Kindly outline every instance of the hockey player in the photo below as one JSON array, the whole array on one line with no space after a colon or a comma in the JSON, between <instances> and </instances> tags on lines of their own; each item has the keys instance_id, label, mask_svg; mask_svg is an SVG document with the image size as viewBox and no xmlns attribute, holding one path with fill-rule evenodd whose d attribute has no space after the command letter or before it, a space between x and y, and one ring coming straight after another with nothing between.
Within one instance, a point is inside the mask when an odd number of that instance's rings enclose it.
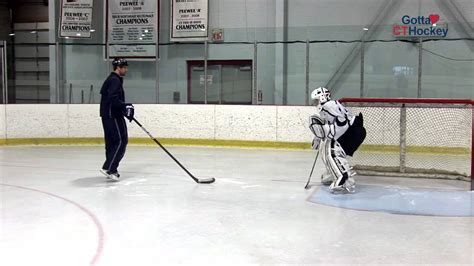
<instances>
[{"instance_id":1,"label":"hockey player","mask_svg":"<svg viewBox=\"0 0 474 266\"><path fill-rule=\"evenodd\" d=\"M318 112L314 115L310 116L310 129L315 136L312 145L312 149L319 149L323 161L326 167L326 171L321 177L323 185L330 185L331 192L336 193L351 193L355 192L355 180L351 177L356 174L350 166L346 156L352 156L366 137L366 132L363 126L363 118L361 113L356 116L352 115L339 101L331 100L329 90L320 86L311 93L311 99L316 107Z\"/></svg>"},{"instance_id":2,"label":"hockey player","mask_svg":"<svg viewBox=\"0 0 474 266\"><path fill-rule=\"evenodd\" d=\"M134 109L133 105L125 102L125 96L123 86L123 78L128 70L128 62L122 58L117 58L112 61L113 71L104 82L100 92L101 93L100 114L104 131L106 155L106 159L100 171L103 174L109 179L114 181L118 181L120 176L117 169L121 160L124 156L128 140L127 128L124 117L132 121L134 114Z\"/></svg>"}]
</instances>

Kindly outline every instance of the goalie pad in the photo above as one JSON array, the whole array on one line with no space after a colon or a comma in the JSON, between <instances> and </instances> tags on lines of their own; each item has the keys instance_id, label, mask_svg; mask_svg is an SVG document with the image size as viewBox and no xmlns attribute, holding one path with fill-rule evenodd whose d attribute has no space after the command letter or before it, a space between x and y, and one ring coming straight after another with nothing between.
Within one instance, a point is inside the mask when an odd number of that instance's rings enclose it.
<instances>
[{"instance_id":1,"label":"goalie pad","mask_svg":"<svg viewBox=\"0 0 474 266\"><path fill-rule=\"evenodd\" d=\"M321 183L326 186L330 186L333 183L334 179L330 172L326 169L326 170L321 176Z\"/></svg>"},{"instance_id":2,"label":"goalie pad","mask_svg":"<svg viewBox=\"0 0 474 266\"><path fill-rule=\"evenodd\" d=\"M327 170L334 178L334 180L331 185L330 188L332 191L345 190L349 191L354 189L354 180L350 177L356 174L352 172L346 155L343 149L340 145L336 140L332 139L325 142L322 148L322 159L325 165ZM350 182L346 182L349 180L350 178Z\"/></svg>"}]
</instances>

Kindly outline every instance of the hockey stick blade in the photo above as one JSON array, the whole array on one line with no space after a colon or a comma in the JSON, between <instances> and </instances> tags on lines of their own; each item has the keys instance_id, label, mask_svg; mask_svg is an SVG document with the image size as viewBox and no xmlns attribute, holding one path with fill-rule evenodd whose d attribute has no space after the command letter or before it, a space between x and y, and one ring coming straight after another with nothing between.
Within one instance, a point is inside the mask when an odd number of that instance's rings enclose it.
<instances>
[{"instance_id":1,"label":"hockey stick blade","mask_svg":"<svg viewBox=\"0 0 474 266\"><path fill-rule=\"evenodd\" d=\"M202 184L210 184L215 182L215 178L200 178L202 179L197 179L197 183Z\"/></svg>"}]
</instances>

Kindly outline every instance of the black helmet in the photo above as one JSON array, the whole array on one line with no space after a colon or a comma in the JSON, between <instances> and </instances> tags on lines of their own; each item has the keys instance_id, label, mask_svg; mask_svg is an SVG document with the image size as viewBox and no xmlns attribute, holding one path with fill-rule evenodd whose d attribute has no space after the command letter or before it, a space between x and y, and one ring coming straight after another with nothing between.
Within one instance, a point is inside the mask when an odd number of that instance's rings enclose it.
<instances>
[{"instance_id":1,"label":"black helmet","mask_svg":"<svg viewBox=\"0 0 474 266\"><path fill-rule=\"evenodd\" d=\"M122 58L115 58L112 62L113 67L119 67L128 66L128 63L126 59Z\"/></svg>"}]
</instances>

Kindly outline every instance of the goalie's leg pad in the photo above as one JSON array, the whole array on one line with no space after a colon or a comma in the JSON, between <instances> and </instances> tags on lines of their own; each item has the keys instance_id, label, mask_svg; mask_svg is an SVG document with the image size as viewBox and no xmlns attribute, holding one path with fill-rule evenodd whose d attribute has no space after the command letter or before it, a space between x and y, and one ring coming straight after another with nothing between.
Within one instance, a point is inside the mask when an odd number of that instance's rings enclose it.
<instances>
[{"instance_id":1,"label":"goalie's leg pad","mask_svg":"<svg viewBox=\"0 0 474 266\"><path fill-rule=\"evenodd\" d=\"M326 170L321 176L321 183L326 186L327 186L331 185L334 180L334 178L328 170Z\"/></svg>"},{"instance_id":2,"label":"goalie's leg pad","mask_svg":"<svg viewBox=\"0 0 474 266\"><path fill-rule=\"evenodd\" d=\"M341 190L345 190L348 192L353 192L354 187L355 183L351 177L355 174L351 170L347 157L344 151L338 142L334 140L327 140L323 148L324 148L323 156L322 157L327 169L334 178L334 180L329 188L333 191ZM350 182L346 182L351 178Z\"/></svg>"}]
</instances>

